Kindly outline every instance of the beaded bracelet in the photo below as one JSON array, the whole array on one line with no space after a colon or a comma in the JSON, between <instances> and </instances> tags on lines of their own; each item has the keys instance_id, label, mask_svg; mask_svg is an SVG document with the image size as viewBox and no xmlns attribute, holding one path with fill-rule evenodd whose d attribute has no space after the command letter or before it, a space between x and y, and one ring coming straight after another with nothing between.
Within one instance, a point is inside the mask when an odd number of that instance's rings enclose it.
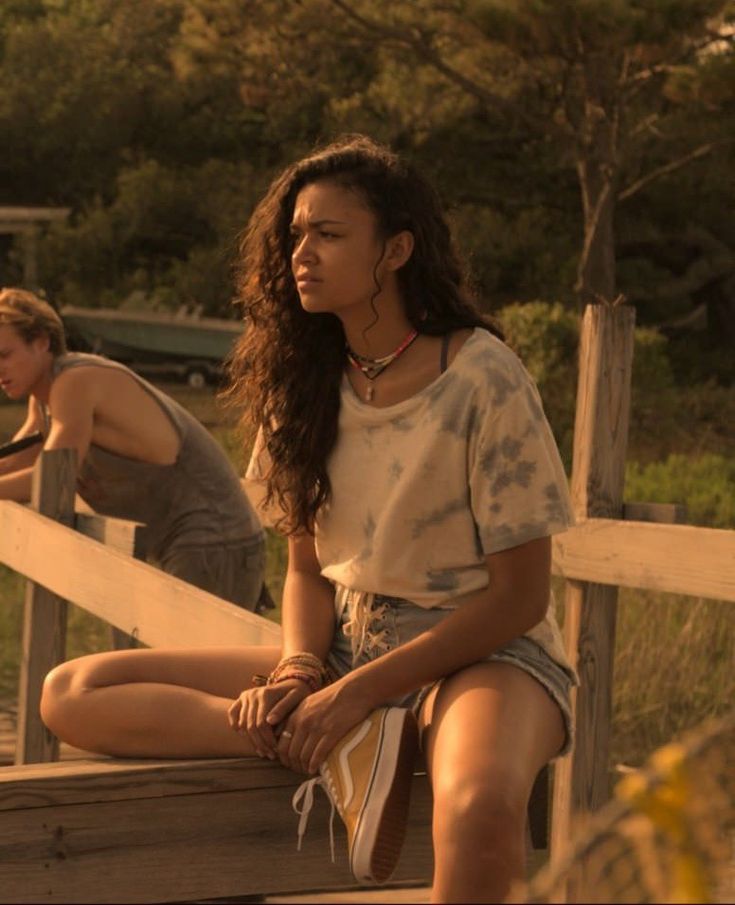
<instances>
[{"instance_id":1,"label":"beaded bracelet","mask_svg":"<svg viewBox=\"0 0 735 905\"><path fill-rule=\"evenodd\" d=\"M253 686L263 686L277 684L284 681L295 679L302 681L308 686L312 692L318 691L322 686L315 676L300 672L289 672L281 675L276 681L270 680L270 677L260 674L254 674L251 681Z\"/></svg>"},{"instance_id":2,"label":"beaded bracelet","mask_svg":"<svg viewBox=\"0 0 735 905\"><path fill-rule=\"evenodd\" d=\"M313 675L300 672L289 672L279 678L278 683L288 680L296 679L305 683L310 689L313 692L319 691L322 686L318 679L316 679Z\"/></svg>"},{"instance_id":3,"label":"beaded bracelet","mask_svg":"<svg viewBox=\"0 0 735 905\"><path fill-rule=\"evenodd\" d=\"M318 690L331 681L331 677L321 660L315 655L309 652L298 652L295 654L281 659L273 671L267 676L259 674L253 675L251 682L255 686L272 685L293 678L297 678L309 686L313 692Z\"/></svg>"}]
</instances>

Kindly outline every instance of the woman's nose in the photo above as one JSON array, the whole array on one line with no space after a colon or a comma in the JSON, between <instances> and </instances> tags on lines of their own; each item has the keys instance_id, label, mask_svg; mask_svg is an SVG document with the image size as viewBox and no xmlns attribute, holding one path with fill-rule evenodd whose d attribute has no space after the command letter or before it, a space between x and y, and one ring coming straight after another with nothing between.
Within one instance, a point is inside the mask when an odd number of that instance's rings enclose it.
<instances>
[{"instance_id":1,"label":"woman's nose","mask_svg":"<svg viewBox=\"0 0 735 905\"><path fill-rule=\"evenodd\" d=\"M308 235L303 235L295 244L292 257L295 264L304 263L315 260L315 253L313 243Z\"/></svg>"}]
</instances>

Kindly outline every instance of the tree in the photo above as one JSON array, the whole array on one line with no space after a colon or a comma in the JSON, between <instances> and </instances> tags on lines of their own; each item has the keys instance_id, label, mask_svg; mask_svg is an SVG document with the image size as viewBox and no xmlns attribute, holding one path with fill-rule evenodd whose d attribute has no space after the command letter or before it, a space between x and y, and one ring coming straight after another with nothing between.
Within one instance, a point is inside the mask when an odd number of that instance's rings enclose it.
<instances>
[{"instance_id":1,"label":"tree","mask_svg":"<svg viewBox=\"0 0 735 905\"><path fill-rule=\"evenodd\" d=\"M133 293L144 293L158 303L178 306L185 301L205 305L210 313L223 313L230 297L228 258L235 230L242 225L260 183L249 158L262 165L262 116L243 104L237 79L226 69L187 72L176 56L188 4L182 0L159 0L143 4L133 0L15 0L0 11L0 122L5 150L0 160L0 200L4 203L71 206L71 222L50 230L39 244L45 288L60 301L90 304L119 304Z\"/></svg>"},{"instance_id":2,"label":"tree","mask_svg":"<svg viewBox=\"0 0 735 905\"><path fill-rule=\"evenodd\" d=\"M432 89L444 93L449 85L468 100L488 127L501 127L522 144L549 142L561 159L574 167L581 195L583 238L577 269L576 289L580 302L613 301L617 295L614 227L616 208L658 180L706 156L732 137L700 137L696 128L688 142L676 123L683 113L703 115L698 91L715 82L718 89L709 92L712 103L719 89L718 107L733 103L733 88L716 75L733 66L733 6L723 0L466 0L403 2L392 0L312 0L312 14L331 5L342 29L355 37L408 58L436 75ZM670 128L679 138L676 154L644 171L644 162L656 158L656 146L666 145ZM713 111L705 106L710 127Z\"/></svg>"},{"instance_id":3,"label":"tree","mask_svg":"<svg viewBox=\"0 0 735 905\"><path fill-rule=\"evenodd\" d=\"M341 131L366 131L417 161L437 182L471 262L479 290L494 306L520 299L558 299L572 305L575 282L579 301L613 300L622 289L649 324L686 318L697 300L705 301L712 324L735 324L734 242L723 225L733 199L734 69L731 7L722 0L310 0L148 0L8 0L0 11L0 116L5 152L0 161L0 190L6 202L72 205L73 225L56 238L70 264L62 266L47 247L55 287L73 287L74 298L123 298L143 285L160 289L159 297L186 292L186 285L215 286L210 274L272 175L286 163ZM220 199L222 183L241 194L220 218L204 196ZM94 278L93 260L108 269ZM213 289L205 304L219 309ZM129 212L136 234L124 226Z\"/></svg>"}]
</instances>

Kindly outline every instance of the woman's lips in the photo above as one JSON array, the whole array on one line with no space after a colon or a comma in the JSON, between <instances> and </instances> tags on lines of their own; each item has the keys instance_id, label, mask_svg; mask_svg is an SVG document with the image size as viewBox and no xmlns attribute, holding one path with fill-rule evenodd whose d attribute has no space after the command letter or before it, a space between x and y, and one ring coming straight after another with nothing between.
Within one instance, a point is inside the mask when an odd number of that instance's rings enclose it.
<instances>
[{"instance_id":1,"label":"woman's lips","mask_svg":"<svg viewBox=\"0 0 735 905\"><path fill-rule=\"evenodd\" d=\"M314 277L306 276L302 276L296 278L297 287L301 290L312 288L323 281Z\"/></svg>"}]
</instances>

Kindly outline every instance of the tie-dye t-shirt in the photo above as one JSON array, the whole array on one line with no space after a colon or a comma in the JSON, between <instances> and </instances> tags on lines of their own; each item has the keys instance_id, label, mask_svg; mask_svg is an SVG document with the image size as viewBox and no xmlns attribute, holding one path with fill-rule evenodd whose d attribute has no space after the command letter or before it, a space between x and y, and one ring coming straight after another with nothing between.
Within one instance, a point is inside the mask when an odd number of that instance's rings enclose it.
<instances>
[{"instance_id":1,"label":"tie-dye t-shirt","mask_svg":"<svg viewBox=\"0 0 735 905\"><path fill-rule=\"evenodd\" d=\"M484 556L566 530L573 522L564 470L534 383L512 350L485 329L475 329L444 373L409 399L381 409L360 401L345 376L342 388L338 440L328 464L332 490L331 502L319 513L314 537L323 576L348 588L404 598L422 607L451 606L455 597L487 587L488 579ZM552 613L528 634L558 660L566 660ZM247 479L257 482L263 462L256 450L249 466Z\"/></svg>"}]
</instances>

